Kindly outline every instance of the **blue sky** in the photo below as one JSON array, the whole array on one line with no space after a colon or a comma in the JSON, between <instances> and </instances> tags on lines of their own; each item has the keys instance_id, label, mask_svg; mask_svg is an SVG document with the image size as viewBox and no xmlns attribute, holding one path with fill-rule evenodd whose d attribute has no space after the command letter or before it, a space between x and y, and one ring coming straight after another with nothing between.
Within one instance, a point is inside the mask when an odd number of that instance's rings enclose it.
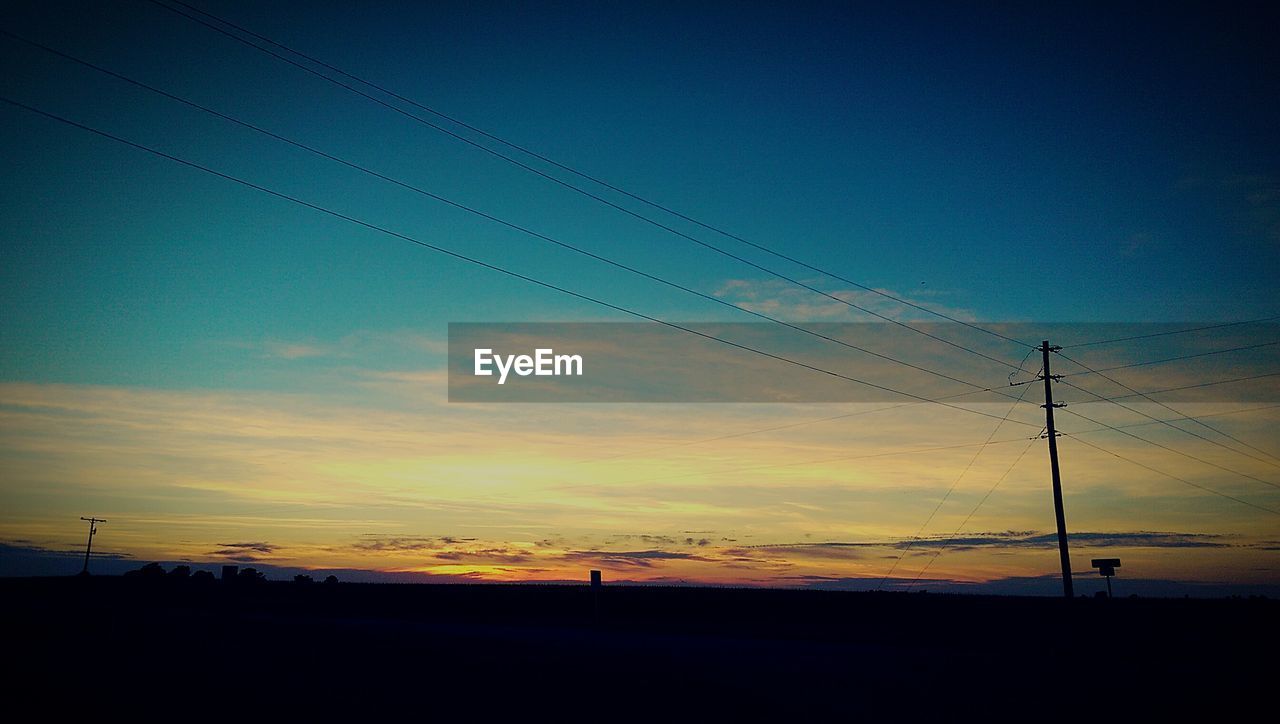
<instances>
[{"instance_id":1,"label":"blue sky","mask_svg":"<svg viewBox=\"0 0 1280 724\"><path fill-rule=\"evenodd\" d=\"M986 320L1156 321L1245 318L1269 313L1277 255L1276 149L1266 133L1280 124L1274 93L1276 63L1257 18L1243 12L1142 11L1097 5L1069 9L961 8L948 4L771 6L417 3L368 7L230 4L208 9L611 182L868 285L934 297ZM5 153L11 165L3 206L9 378L219 383L210 341L337 337L359 329L442 328L447 321L618 318L609 312L476 269L14 110L5 110ZM143 1L107 7L60 6L13 12L9 26L21 34L551 235L710 292L728 280L765 275L609 210ZM656 313L689 319L724 319L725 311L576 257L6 40L6 94L444 245ZM815 276L723 239L709 239L793 275Z\"/></svg>"}]
</instances>

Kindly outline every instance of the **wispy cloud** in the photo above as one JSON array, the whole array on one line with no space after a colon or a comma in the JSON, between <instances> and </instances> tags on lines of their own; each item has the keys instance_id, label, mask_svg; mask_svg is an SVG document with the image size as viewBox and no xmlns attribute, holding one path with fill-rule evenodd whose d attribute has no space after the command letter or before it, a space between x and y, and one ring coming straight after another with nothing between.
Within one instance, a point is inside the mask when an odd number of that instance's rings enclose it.
<instances>
[{"instance_id":1,"label":"wispy cloud","mask_svg":"<svg viewBox=\"0 0 1280 724\"><path fill-rule=\"evenodd\" d=\"M808 542L741 546L733 550L739 553L749 551L767 551L798 554L807 556L836 558L861 557L863 548L883 548L901 550L916 548L935 549L942 547L955 551L988 548L1054 549L1058 544L1056 533L1041 533L1033 531L1006 531L969 534L951 537L933 535L914 539L846 542ZM1159 548L1232 548L1242 544L1228 536L1219 534L1136 531L1132 532L1070 532L1069 541L1076 547Z\"/></svg>"},{"instance_id":2,"label":"wispy cloud","mask_svg":"<svg viewBox=\"0 0 1280 724\"><path fill-rule=\"evenodd\" d=\"M245 542L241 543L222 543L216 544L222 549L233 551L251 551L265 554L274 552L278 547L265 542Z\"/></svg>"},{"instance_id":3,"label":"wispy cloud","mask_svg":"<svg viewBox=\"0 0 1280 724\"><path fill-rule=\"evenodd\" d=\"M216 550L208 551L206 555L242 563L255 563L269 559L280 547L264 542L244 542L242 543L218 543Z\"/></svg>"},{"instance_id":4,"label":"wispy cloud","mask_svg":"<svg viewBox=\"0 0 1280 724\"><path fill-rule=\"evenodd\" d=\"M919 309L915 309L888 298L896 297L964 321L976 321L974 314L967 309L942 305L934 300L942 293L925 287L910 293L887 289L868 290L831 287L830 282L819 279L800 280L813 288L823 290L828 297L779 279L731 279L721 284L714 292L716 296L742 308L790 321L860 322L877 321L877 317L850 305L863 308L897 321L936 321L937 317Z\"/></svg>"},{"instance_id":5,"label":"wispy cloud","mask_svg":"<svg viewBox=\"0 0 1280 724\"><path fill-rule=\"evenodd\" d=\"M280 359L291 360L331 356L334 352L333 348L312 344L273 342L268 342L263 344L264 351L267 356Z\"/></svg>"},{"instance_id":6,"label":"wispy cloud","mask_svg":"<svg viewBox=\"0 0 1280 724\"><path fill-rule=\"evenodd\" d=\"M625 568L632 567L650 568L654 566L655 562L676 560L685 561L711 562L715 559L685 552L650 549L652 550L623 551L589 550L570 551L563 554L562 559L572 562L586 562L609 567Z\"/></svg>"},{"instance_id":7,"label":"wispy cloud","mask_svg":"<svg viewBox=\"0 0 1280 724\"><path fill-rule=\"evenodd\" d=\"M323 341L312 338L291 339L240 340L227 342L228 346L252 351L262 358L288 361L320 358L348 361L374 361L388 354L411 361L415 356L419 361L436 360L447 353L447 340L417 331L403 330L358 330L329 341Z\"/></svg>"},{"instance_id":8,"label":"wispy cloud","mask_svg":"<svg viewBox=\"0 0 1280 724\"><path fill-rule=\"evenodd\" d=\"M472 538L460 539L448 536L432 537L422 537L382 536L378 534L371 534L351 545L353 549L361 551L380 552L427 551L439 550L452 546L460 541L469 542L476 540Z\"/></svg>"}]
</instances>

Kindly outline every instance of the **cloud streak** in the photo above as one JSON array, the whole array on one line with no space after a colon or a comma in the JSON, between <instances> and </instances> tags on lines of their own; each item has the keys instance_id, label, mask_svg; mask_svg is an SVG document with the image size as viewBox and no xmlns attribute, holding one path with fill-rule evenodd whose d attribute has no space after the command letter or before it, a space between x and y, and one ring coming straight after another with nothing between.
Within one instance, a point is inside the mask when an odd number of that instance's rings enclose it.
<instances>
[{"instance_id":1,"label":"cloud streak","mask_svg":"<svg viewBox=\"0 0 1280 724\"><path fill-rule=\"evenodd\" d=\"M931 536L914 539L849 542L812 542L773 544L739 547L735 551L763 551L788 552L817 557L846 558L860 557L862 549L883 548L902 550L917 548L934 549L943 547L955 551L985 548L1057 549L1057 533L1040 533L1032 531L1007 531L973 534L952 537ZM1069 542L1075 547L1179 548L1231 548L1243 545L1224 535L1197 533L1135 531L1131 532L1069 532Z\"/></svg>"}]
</instances>

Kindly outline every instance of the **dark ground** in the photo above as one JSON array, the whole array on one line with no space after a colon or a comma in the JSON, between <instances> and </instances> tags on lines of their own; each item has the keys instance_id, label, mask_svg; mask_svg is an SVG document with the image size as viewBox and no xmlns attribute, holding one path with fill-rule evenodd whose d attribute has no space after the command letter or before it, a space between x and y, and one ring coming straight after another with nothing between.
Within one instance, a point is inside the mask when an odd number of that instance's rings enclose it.
<instances>
[{"instance_id":1,"label":"dark ground","mask_svg":"<svg viewBox=\"0 0 1280 724\"><path fill-rule=\"evenodd\" d=\"M449 713L475 718L554 718L567 714L598 719L747 715L792 720L817 711L844 720L931 712L953 718L1108 718L1119 711L1188 713L1190 704L1207 704L1220 720L1247 702L1274 702L1280 600L1133 599L1091 600L740 589L605 587L600 593L598 622L588 586L233 583L97 578L0 579L8 701L42 701L71 715L96 707L195 714L357 712L362 720L431 719Z\"/></svg>"}]
</instances>

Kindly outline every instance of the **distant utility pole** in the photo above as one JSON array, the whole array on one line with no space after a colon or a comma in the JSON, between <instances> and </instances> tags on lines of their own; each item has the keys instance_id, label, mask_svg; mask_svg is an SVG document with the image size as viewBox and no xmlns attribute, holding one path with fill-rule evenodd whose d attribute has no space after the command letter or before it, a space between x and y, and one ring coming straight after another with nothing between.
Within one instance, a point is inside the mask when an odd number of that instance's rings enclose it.
<instances>
[{"instance_id":1,"label":"distant utility pole","mask_svg":"<svg viewBox=\"0 0 1280 724\"><path fill-rule=\"evenodd\" d=\"M86 521L90 523L83 568L80 575L88 575L88 567L92 542L93 537L96 533L96 523L108 522L104 519L98 519L94 517L87 518L81 517L81 521Z\"/></svg>"},{"instance_id":2,"label":"distant utility pole","mask_svg":"<svg viewBox=\"0 0 1280 724\"><path fill-rule=\"evenodd\" d=\"M1069 555L1056 439L1057 435L1054 422L1054 408L1063 405L1053 402L1051 382L1061 377L1050 374L1050 353L1060 350L1060 346L1051 346L1046 339L1039 348L1043 354L1043 369L1041 377L1044 382L1045 402L1043 406L1046 411L1046 429L1051 467L1059 552L1061 565L1064 595L1068 600L1074 598L1071 568Z\"/></svg>"}]
</instances>

